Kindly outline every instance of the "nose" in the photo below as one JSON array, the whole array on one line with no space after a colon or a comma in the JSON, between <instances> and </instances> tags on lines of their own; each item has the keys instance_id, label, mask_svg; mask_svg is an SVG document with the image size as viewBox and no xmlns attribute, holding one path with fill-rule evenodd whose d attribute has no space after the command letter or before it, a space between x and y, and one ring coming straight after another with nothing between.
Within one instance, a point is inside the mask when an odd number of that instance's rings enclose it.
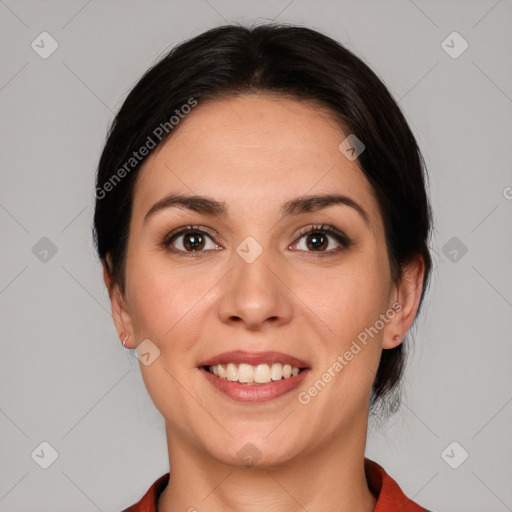
<instances>
[{"instance_id":1,"label":"nose","mask_svg":"<svg viewBox=\"0 0 512 512\"><path fill-rule=\"evenodd\" d=\"M270 250L264 250L254 261L248 260L236 253L233 258L233 265L232 269L225 278L218 309L218 313L222 323L239 324L247 329L254 330L264 329L267 324L275 327L289 322L292 315L292 306L291 297L293 297L287 284L284 269L285 262L279 262L270 254Z\"/></svg>"}]
</instances>

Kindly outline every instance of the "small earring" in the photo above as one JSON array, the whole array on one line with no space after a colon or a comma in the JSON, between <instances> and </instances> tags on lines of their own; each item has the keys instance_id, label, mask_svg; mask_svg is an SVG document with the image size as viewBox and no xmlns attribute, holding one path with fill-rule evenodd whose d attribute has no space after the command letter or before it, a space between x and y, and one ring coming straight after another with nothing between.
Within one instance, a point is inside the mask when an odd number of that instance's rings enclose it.
<instances>
[{"instance_id":1,"label":"small earring","mask_svg":"<svg viewBox=\"0 0 512 512\"><path fill-rule=\"evenodd\" d=\"M400 336L399 335L395 335L394 337L394 341L398 341L400 338Z\"/></svg>"},{"instance_id":2,"label":"small earring","mask_svg":"<svg viewBox=\"0 0 512 512\"><path fill-rule=\"evenodd\" d=\"M126 336L122 342L122 345L125 347L126 342L129 336L130 335L126 335Z\"/></svg>"}]
</instances>

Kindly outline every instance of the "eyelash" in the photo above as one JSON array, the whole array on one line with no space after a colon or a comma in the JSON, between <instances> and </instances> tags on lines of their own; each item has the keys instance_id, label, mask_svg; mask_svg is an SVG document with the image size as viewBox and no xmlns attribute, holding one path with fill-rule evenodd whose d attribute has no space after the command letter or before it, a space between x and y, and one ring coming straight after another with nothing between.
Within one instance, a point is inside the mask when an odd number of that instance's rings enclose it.
<instances>
[{"instance_id":1,"label":"eyelash","mask_svg":"<svg viewBox=\"0 0 512 512\"><path fill-rule=\"evenodd\" d=\"M298 236L298 241L306 235L313 233L322 233L330 235L343 246L342 247L324 252L306 251L315 255L311 257L321 257L332 256L341 252L352 246L352 240L344 234L331 226L321 224L302 229ZM202 235L206 235L213 239L215 238L213 234L200 228L200 226L187 225L177 229L167 235L162 242L162 246L166 249L172 252L189 257L199 257L203 253L209 250L193 251L185 251L170 247L175 238L181 235L189 233L198 233ZM294 243L293 245L298 245Z\"/></svg>"}]
</instances>

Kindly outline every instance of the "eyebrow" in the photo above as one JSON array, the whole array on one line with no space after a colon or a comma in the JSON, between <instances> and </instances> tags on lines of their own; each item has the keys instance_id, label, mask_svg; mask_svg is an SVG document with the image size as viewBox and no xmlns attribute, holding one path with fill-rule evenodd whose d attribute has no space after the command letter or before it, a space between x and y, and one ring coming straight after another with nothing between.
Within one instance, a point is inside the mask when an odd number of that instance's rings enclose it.
<instances>
[{"instance_id":1,"label":"eyebrow","mask_svg":"<svg viewBox=\"0 0 512 512\"><path fill-rule=\"evenodd\" d=\"M305 213L319 211L337 205L343 205L351 207L359 213L367 225L371 227L369 216L362 206L346 195L332 194L318 195L300 196L286 202L282 205L280 210L281 218L292 215L299 215ZM218 216L223 218L228 216L228 209L225 203L206 196L194 195L189 196L181 194L169 194L155 203L145 215L143 223L146 223L149 218L162 211L172 208L184 208L196 212L208 215Z\"/></svg>"}]
</instances>

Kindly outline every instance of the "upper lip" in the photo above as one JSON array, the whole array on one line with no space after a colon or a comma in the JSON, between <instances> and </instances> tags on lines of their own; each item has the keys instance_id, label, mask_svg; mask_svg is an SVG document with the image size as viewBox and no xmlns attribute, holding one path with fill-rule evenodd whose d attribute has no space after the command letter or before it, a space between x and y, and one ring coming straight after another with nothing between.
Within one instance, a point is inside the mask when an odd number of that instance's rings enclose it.
<instances>
[{"instance_id":1,"label":"upper lip","mask_svg":"<svg viewBox=\"0 0 512 512\"><path fill-rule=\"evenodd\" d=\"M292 367L307 368L310 366L306 362L290 355L280 352L273 351L259 352L250 352L239 350L234 350L216 355L200 363L198 366L213 366L219 364L236 363L234 364L244 363L254 365L269 363L291 364Z\"/></svg>"}]
</instances>

